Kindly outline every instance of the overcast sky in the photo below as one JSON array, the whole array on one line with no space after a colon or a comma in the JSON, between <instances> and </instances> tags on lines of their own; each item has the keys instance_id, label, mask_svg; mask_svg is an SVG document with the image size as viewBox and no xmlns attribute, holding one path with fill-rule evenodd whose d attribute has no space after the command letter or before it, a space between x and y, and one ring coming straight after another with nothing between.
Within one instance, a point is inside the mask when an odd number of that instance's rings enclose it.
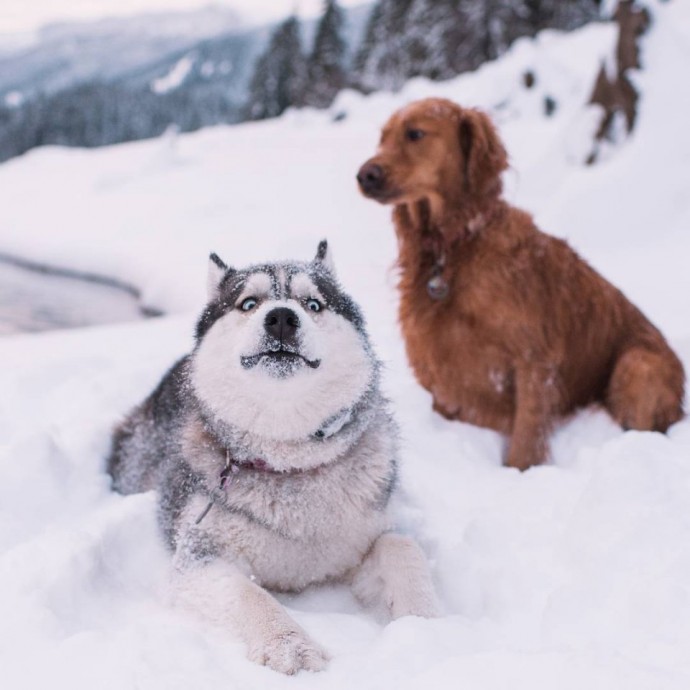
<instances>
[{"instance_id":1,"label":"overcast sky","mask_svg":"<svg viewBox=\"0 0 690 690\"><path fill-rule=\"evenodd\" d=\"M106 16L118 16L150 11L185 10L207 6L211 4L227 6L234 9L250 23L286 16L297 8L301 16L318 15L323 4L323 0L216 0L212 3L207 0L0 0L0 34L5 34L29 31L49 22L64 20L94 19ZM342 5L351 5L363 4L364 0L341 0Z\"/></svg>"}]
</instances>

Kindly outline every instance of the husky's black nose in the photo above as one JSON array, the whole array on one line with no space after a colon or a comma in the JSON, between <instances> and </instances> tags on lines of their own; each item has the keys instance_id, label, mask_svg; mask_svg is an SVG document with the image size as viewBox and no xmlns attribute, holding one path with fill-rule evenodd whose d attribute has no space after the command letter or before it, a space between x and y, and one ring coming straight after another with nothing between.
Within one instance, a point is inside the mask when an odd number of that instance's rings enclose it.
<instances>
[{"instance_id":1,"label":"husky's black nose","mask_svg":"<svg viewBox=\"0 0 690 690\"><path fill-rule=\"evenodd\" d=\"M288 308L284 307L279 307L271 310L266 316L264 325L266 332L282 344L295 344L295 337L300 324L299 318L295 312Z\"/></svg>"}]
</instances>

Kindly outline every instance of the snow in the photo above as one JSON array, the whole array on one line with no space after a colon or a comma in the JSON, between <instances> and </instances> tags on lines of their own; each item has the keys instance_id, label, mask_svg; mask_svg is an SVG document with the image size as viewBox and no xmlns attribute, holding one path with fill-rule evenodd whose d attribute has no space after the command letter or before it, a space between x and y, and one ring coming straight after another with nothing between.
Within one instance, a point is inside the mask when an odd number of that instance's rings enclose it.
<instances>
[{"instance_id":1,"label":"snow","mask_svg":"<svg viewBox=\"0 0 690 690\"><path fill-rule=\"evenodd\" d=\"M553 463L522 474L500 467L503 440L493 432L434 416L429 397L415 382L406 364L396 319L395 242L388 210L360 197L353 181L358 166L375 151L380 125L396 107L431 93L492 110L512 157L506 180L510 199L532 211L543 229L567 239L600 271L625 291L664 332L690 369L690 198L687 193L690 165L689 5L677 2L659 5L642 55L647 69L634 77L642 93L638 129L597 166L584 166L596 113L585 106L600 61L610 55L615 37L610 25L590 26L566 37L547 31L535 41L520 41L503 59L443 85L413 80L397 95L342 94L330 113L288 112L281 120L206 130L176 138L87 151L47 148L0 166L0 250L79 270L112 275L142 288L145 303L169 311L162 319L0 338L0 661L4 686L12 688L254 688L311 687L406 688L687 690L690 675L690 421L679 422L667 435L621 431L601 409L584 410L563 424L555 434ZM384 382L403 428L402 493L397 503L400 527L416 536L428 552L446 616L438 620L403 619L387 626L357 605L345 588L332 585L279 599L334 659L325 673L288 679L247 662L240 642L167 606L168 557L157 534L154 495L122 497L111 493L103 468L111 427L150 391L170 364L191 347L194 318L203 305L208 252L215 251L229 264L312 256L321 237L328 237L341 280L363 307L376 349L386 364ZM550 119L542 111L546 95L559 103ZM538 78L532 90L521 85L526 68ZM333 113L347 112L347 118L334 124Z\"/></svg>"},{"instance_id":2,"label":"snow","mask_svg":"<svg viewBox=\"0 0 690 690\"><path fill-rule=\"evenodd\" d=\"M204 78L210 78L215 71L215 66L213 62L207 59L202 65L200 70L201 74Z\"/></svg>"},{"instance_id":3,"label":"snow","mask_svg":"<svg viewBox=\"0 0 690 690\"><path fill-rule=\"evenodd\" d=\"M195 60L192 56L184 56L174 65L166 75L152 81L151 85L151 89L154 93L161 94L167 93L176 89L182 84L189 74L194 64Z\"/></svg>"},{"instance_id":4,"label":"snow","mask_svg":"<svg viewBox=\"0 0 690 690\"><path fill-rule=\"evenodd\" d=\"M12 108L18 107L22 105L24 98L20 91L10 91L5 95L4 99L4 103L7 107Z\"/></svg>"}]
</instances>

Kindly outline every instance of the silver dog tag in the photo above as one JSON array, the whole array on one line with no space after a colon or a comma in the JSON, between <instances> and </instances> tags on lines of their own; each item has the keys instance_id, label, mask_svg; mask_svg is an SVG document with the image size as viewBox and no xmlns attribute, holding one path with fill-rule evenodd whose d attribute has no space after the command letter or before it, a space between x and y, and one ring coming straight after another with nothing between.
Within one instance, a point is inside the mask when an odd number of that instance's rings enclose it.
<instances>
[{"instance_id":1,"label":"silver dog tag","mask_svg":"<svg viewBox=\"0 0 690 690\"><path fill-rule=\"evenodd\" d=\"M448 296L449 288L447 281L441 275L436 275L429 280L427 284L427 292L431 298L437 301L442 301Z\"/></svg>"}]
</instances>

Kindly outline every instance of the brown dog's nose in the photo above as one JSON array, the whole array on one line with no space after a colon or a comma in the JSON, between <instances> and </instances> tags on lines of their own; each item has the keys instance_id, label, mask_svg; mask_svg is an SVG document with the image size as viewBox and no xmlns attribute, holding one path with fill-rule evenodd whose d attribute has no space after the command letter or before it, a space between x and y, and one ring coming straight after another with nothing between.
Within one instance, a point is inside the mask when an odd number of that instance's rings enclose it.
<instances>
[{"instance_id":1,"label":"brown dog's nose","mask_svg":"<svg viewBox=\"0 0 690 690\"><path fill-rule=\"evenodd\" d=\"M367 194L372 194L382 190L384 185L385 177L383 169L377 163L365 163L360 169L357 175L357 180L363 192Z\"/></svg>"}]
</instances>

